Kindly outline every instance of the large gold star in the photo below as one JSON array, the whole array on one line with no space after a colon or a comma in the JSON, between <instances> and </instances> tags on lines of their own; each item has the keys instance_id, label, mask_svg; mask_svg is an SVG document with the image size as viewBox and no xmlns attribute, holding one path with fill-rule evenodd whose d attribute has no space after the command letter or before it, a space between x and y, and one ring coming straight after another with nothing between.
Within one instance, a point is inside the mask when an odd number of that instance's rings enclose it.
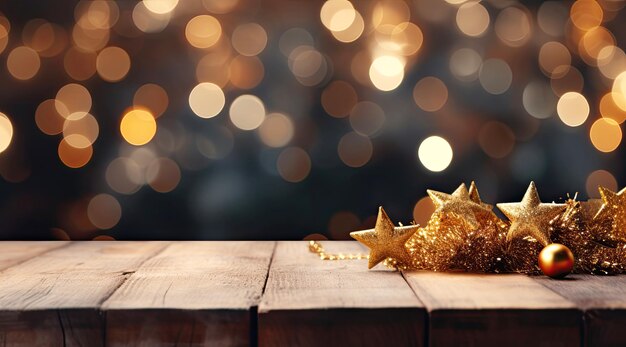
<instances>
[{"instance_id":1,"label":"large gold star","mask_svg":"<svg viewBox=\"0 0 626 347\"><path fill-rule=\"evenodd\" d=\"M455 214L467 222L472 229L472 230L477 229L480 225L476 218L475 213L485 210L485 207L471 199L465 184L461 184L452 194L448 194L431 190L426 190L436 208L435 213L443 212L444 213L451 213Z\"/></svg>"},{"instance_id":2,"label":"large gold star","mask_svg":"<svg viewBox=\"0 0 626 347\"><path fill-rule=\"evenodd\" d=\"M410 256L405 246L406 242L417 230L419 226L414 225L399 227L394 227L394 225L382 207L380 207L375 227L374 229L353 232L349 235L367 246L370 250L368 268L370 269L382 261L389 257L393 258L400 262L407 264L410 263Z\"/></svg>"},{"instance_id":3,"label":"large gold star","mask_svg":"<svg viewBox=\"0 0 626 347\"><path fill-rule=\"evenodd\" d=\"M541 203L535 184L531 182L521 202L517 203L501 203L496 205L512 222L507 235L507 243L514 239L529 236L533 237L544 246L550 244L549 226L549 222L566 208L566 204L546 203Z\"/></svg>"},{"instance_id":4,"label":"large gold star","mask_svg":"<svg viewBox=\"0 0 626 347\"><path fill-rule=\"evenodd\" d=\"M599 187L599 191L601 196L602 204L595 216L594 217L594 222L610 220L611 222L611 226L607 236L613 241L626 242L626 188L624 188L617 193L603 187Z\"/></svg>"}]
</instances>

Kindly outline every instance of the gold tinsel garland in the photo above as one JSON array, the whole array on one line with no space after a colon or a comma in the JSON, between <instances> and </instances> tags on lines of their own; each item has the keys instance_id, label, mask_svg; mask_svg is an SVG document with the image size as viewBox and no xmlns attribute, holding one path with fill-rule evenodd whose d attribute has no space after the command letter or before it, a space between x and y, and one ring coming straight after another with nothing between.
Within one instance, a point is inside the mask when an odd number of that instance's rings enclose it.
<instances>
[{"instance_id":1,"label":"gold tinsel garland","mask_svg":"<svg viewBox=\"0 0 626 347\"><path fill-rule=\"evenodd\" d=\"M429 190L429 195L436 208L428 223L422 227L415 225L395 227L383 209L380 207L375 229L354 232L350 235L370 248L369 263L370 268L383 261L390 267L402 269L418 269L438 271L499 272L541 273L537 261L539 253L549 244L558 242L571 250L575 257L574 272L600 274L626 273L626 188L616 193L602 187L598 188L603 198L584 202L569 199L564 203L541 203L535 185L531 183L521 202L496 205L510 220L502 220L493 211L493 207L481 201L476 185L472 182L469 191L463 183L452 195Z\"/></svg>"}]
</instances>

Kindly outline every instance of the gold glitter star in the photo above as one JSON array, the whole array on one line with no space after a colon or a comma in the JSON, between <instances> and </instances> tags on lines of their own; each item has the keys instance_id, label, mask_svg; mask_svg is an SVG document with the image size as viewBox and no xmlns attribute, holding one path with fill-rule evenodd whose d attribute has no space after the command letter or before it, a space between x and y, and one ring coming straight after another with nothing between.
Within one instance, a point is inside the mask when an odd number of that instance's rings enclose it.
<instances>
[{"instance_id":1,"label":"gold glitter star","mask_svg":"<svg viewBox=\"0 0 626 347\"><path fill-rule=\"evenodd\" d=\"M444 212L455 214L466 221L468 223L472 230L477 229L480 225L476 218L475 213L486 209L482 205L471 200L470 195L465 185L466 184L461 184L452 194L448 194L431 190L426 190L430 197L436 208L435 213Z\"/></svg>"},{"instance_id":2,"label":"gold glitter star","mask_svg":"<svg viewBox=\"0 0 626 347\"><path fill-rule=\"evenodd\" d=\"M470 200L482 206L486 209L490 211L493 210L493 205L483 203L481 199L476 185L474 181L472 181L470 185L469 192L469 196Z\"/></svg>"},{"instance_id":3,"label":"gold glitter star","mask_svg":"<svg viewBox=\"0 0 626 347\"><path fill-rule=\"evenodd\" d=\"M541 203L535 184L531 182L521 202L517 203L501 203L496 205L512 222L506 237L507 243L516 238L522 238L528 236L533 237L544 246L550 244L549 227L550 220L566 209L566 204L546 203Z\"/></svg>"},{"instance_id":4,"label":"gold glitter star","mask_svg":"<svg viewBox=\"0 0 626 347\"><path fill-rule=\"evenodd\" d=\"M370 269L382 261L389 257L396 259L399 262L407 264L410 262L410 256L405 246L407 241L418 229L419 225L414 225L399 227L394 227L394 225L382 207L380 207L375 227L374 229L353 232L349 235L367 246L370 250L368 269Z\"/></svg>"},{"instance_id":5,"label":"gold glitter star","mask_svg":"<svg viewBox=\"0 0 626 347\"><path fill-rule=\"evenodd\" d=\"M594 221L597 222L610 221L610 225L607 237L613 241L626 242L626 188L624 188L617 193L603 187L599 187L599 191L601 196L602 204L600 208L594 217Z\"/></svg>"}]
</instances>

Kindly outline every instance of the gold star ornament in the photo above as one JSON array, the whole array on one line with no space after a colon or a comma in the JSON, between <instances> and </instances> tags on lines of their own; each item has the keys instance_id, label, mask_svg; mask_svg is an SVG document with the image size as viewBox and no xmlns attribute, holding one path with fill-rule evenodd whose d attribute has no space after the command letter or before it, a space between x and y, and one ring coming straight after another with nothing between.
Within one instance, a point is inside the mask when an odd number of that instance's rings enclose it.
<instances>
[{"instance_id":1,"label":"gold star ornament","mask_svg":"<svg viewBox=\"0 0 626 347\"><path fill-rule=\"evenodd\" d=\"M428 193L432 201L436 208L435 213L443 212L444 213L452 213L466 221L472 230L477 229L480 225L476 217L476 213L483 211L490 211L490 205L484 204L481 201L474 183L473 188L472 197L467 189L465 184L461 184L452 194L448 194L432 190L427 190Z\"/></svg>"},{"instance_id":2,"label":"gold star ornament","mask_svg":"<svg viewBox=\"0 0 626 347\"><path fill-rule=\"evenodd\" d=\"M511 242L513 239L522 238L529 236L534 238L544 246L551 244L549 232L549 224L552 219L565 210L566 204L546 203L541 202L534 182L531 182L521 202L517 203L501 203L496 205L506 216L511 221L511 225L507 234L507 242Z\"/></svg>"},{"instance_id":3,"label":"gold star ornament","mask_svg":"<svg viewBox=\"0 0 626 347\"><path fill-rule=\"evenodd\" d=\"M419 225L414 225L395 227L390 219L382 207L380 207L375 227L374 229L352 232L350 236L367 246L370 250L368 268L370 269L382 261L388 258L392 258L401 263L410 264L410 256L405 245L408 240L418 229Z\"/></svg>"},{"instance_id":4,"label":"gold star ornament","mask_svg":"<svg viewBox=\"0 0 626 347\"><path fill-rule=\"evenodd\" d=\"M607 236L611 241L626 242L626 188L624 188L617 193L603 187L599 187L602 203L601 207L593 218L595 222L609 221L610 225L607 231Z\"/></svg>"}]
</instances>

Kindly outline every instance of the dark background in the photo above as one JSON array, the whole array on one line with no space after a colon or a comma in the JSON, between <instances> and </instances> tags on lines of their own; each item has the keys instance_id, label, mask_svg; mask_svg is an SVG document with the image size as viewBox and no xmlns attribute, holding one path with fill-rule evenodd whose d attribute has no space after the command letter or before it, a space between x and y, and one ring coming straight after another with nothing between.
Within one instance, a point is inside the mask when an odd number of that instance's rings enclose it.
<instances>
[{"instance_id":1,"label":"dark background","mask_svg":"<svg viewBox=\"0 0 626 347\"><path fill-rule=\"evenodd\" d=\"M371 47L374 38L367 31L375 1L355 5L367 23L365 32L353 43L338 42L320 22L321 1L240 1L228 14L212 14L198 2L180 0L166 29L159 33L141 33L134 38L118 34L113 26L107 46L119 46L126 50L133 61L127 77L116 83L105 82L96 74L84 81L75 81L63 70L63 55L41 58L41 68L34 78L22 82L12 77L7 68L7 56L13 48L23 45L21 31L28 21L39 17L65 28L69 34L76 21L74 10L77 1L0 1L0 11L11 23L8 46L0 54L0 111L9 117L15 131L9 148L0 155L0 239L90 239L103 235L117 239L300 239L315 232L334 239L346 238L349 231L372 226L377 207L383 205L394 221L411 222L415 206L429 188L451 193L461 182L476 181L485 202L519 201L531 179L536 182L543 201L558 200L578 192L578 198L597 197L595 190L587 190L589 177L595 170L607 170L618 184L624 184L623 145L608 154L596 150L588 135L593 121L601 117L598 108L600 98L611 89L612 81L581 59L571 41L570 19L565 17L562 37L547 35L538 25L537 13L542 2L482 2L491 17L486 34L477 38L465 36L454 23L458 5L432 0L431 8L441 8L441 17L434 18L416 3L408 2L411 19L423 31L424 43L416 55L409 57L402 85L388 93L356 81L349 67L352 56ZM265 70L262 82L248 91L225 85L226 105L219 115L208 120L197 117L188 106L188 94L196 84L195 68L204 51L190 46L184 37L185 25L194 15L211 14L221 22L224 36L229 36L239 23L256 22L264 27L269 43L259 55ZM180 183L169 193L158 193L146 185L132 195L120 194L109 187L104 177L108 164L122 153L134 150L120 135L119 123L136 90L145 83L156 83L168 92L169 106L157 122L160 132L167 128L182 145L175 153L161 153L153 141L144 147L177 162L181 171ZM538 65L539 48L547 41L563 42L572 51L572 65L585 77L582 92L592 109L586 122L578 127L566 127L554 111L548 119L537 119L528 114L522 100L524 88L532 81L551 82ZM93 145L93 158L78 170L66 167L58 157L57 148L62 135L50 136L40 132L34 120L35 111L43 100L53 98L60 87L73 82L84 85L90 92L94 103L90 112L99 122L99 137ZM234 126L227 115L230 103L240 94L254 94L262 99L268 112L282 112L293 119L295 133L288 145L304 149L310 157L312 167L305 179L297 183L285 181L276 168L276 160L284 148L270 148L261 142L256 131L243 131ZM374 101L385 111L386 123L371 139L374 154L365 166L355 168L345 165L336 152L340 138L353 130L348 118L329 117L320 101L323 90L335 79L349 82L357 92L359 101ZM323 81L313 86L304 86L295 78L278 46L281 34L292 27L305 28L315 40L315 49L324 54L330 67ZM512 70L512 84L505 93L496 96L486 92L478 81L459 81L448 68L452 52L463 47L475 49L484 59L493 58L505 60ZM497 37L493 26L499 13L510 5L524 10L532 21L530 39L520 47L510 47ZM441 172L430 172L420 162L416 154L418 144L431 135L443 136L455 152L451 164ZM92 197L102 193L114 196L121 206L121 219L112 229L102 230L88 223L87 206ZM444 106L436 112L425 112L413 101L413 87L425 76L435 76L445 83L449 96ZM479 142L482 127L492 120L509 128L514 136L510 153L499 159L489 156ZM232 133L232 150L222 159L206 158L194 144L195 137L215 137L219 125ZM604 26L614 34L616 45L622 48L626 37L626 17L617 1L606 5ZM119 1L120 19L128 16L137 2ZM598 183L617 188L606 173ZM573 2L562 2L567 14ZM497 134L489 146L500 146Z\"/></svg>"}]
</instances>

